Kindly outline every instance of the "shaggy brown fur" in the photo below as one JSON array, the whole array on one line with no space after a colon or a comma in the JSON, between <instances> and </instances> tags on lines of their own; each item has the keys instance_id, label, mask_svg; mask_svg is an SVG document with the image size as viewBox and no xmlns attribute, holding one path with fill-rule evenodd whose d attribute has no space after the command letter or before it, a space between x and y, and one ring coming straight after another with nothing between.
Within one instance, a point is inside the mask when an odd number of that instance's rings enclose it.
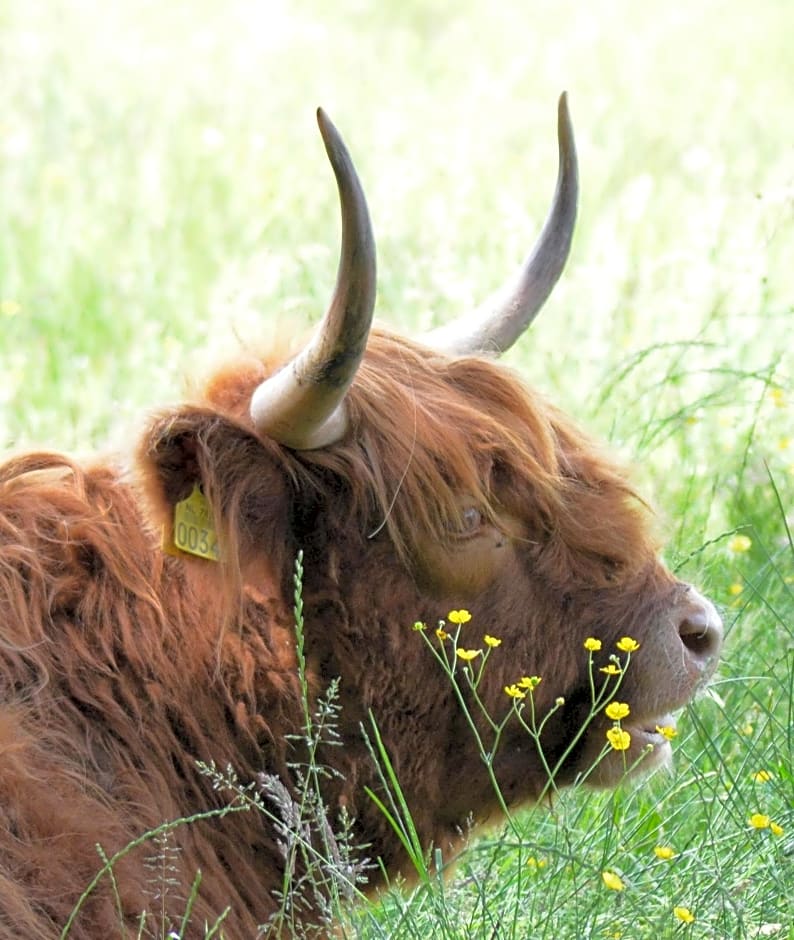
<instances>
[{"instance_id":1,"label":"shaggy brown fur","mask_svg":"<svg viewBox=\"0 0 794 940\"><path fill-rule=\"evenodd\" d=\"M692 683L669 654L674 609L686 591L657 561L645 510L622 475L569 421L497 365L480 359L447 359L398 337L375 332L350 394L351 434L323 451L296 453L254 434L247 416L251 392L278 361L236 363L212 379L201 402L158 416L142 439L134 483L107 463L85 468L53 453L20 457L0 466L0 937L56 937L79 895L101 865L95 843L111 854L160 822L224 805L195 760L231 765L244 782L265 771L289 782L290 736L302 723L291 613L291 569L298 548L305 552L306 645L312 689L317 693L340 676L342 747L326 748L321 760L341 773L324 794L333 815L342 804L356 817L355 836L394 873L407 863L396 836L363 789L380 789L359 728L373 710L424 843L453 853L468 826L497 814L496 800L449 686L411 623L432 622L463 605L473 612L470 645L477 647L485 630L504 640L492 656L480 694L495 717L510 707L502 688L523 674L544 675L536 703L541 713L561 694L567 702L548 726L545 742L550 761L570 742L590 704L583 637L597 634L608 644L629 633L643 643L622 692L648 719L690 698ZM258 813L243 812L174 829L182 883L165 905L176 924L195 871L203 874L192 930L231 908L224 924L228 938L250 937L273 911L284 864L273 833ZM118 901L106 877L84 906L71 935L80 938L113 937L153 905L144 848L127 855L115 872ZM222 556L220 563L163 554L160 528L171 529L174 506L198 481L216 513ZM517 729L507 734L496 770L506 799L515 804L535 798L546 782L537 756ZM589 751L584 743L567 761L558 782L571 782ZM465 530L473 507L483 523L471 537Z\"/></svg>"}]
</instances>

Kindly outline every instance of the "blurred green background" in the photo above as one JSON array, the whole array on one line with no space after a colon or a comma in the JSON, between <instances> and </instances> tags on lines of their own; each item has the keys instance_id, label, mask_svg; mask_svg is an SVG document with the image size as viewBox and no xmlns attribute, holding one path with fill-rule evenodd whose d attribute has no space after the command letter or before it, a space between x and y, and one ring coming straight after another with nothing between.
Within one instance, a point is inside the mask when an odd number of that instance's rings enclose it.
<instances>
[{"instance_id":1,"label":"blurred green background","mask_svg":"<svg viewBox=\"0 0 794 940\"><path fill-rule=\"evenodd\" d=\"M289 332L320 316L334 279L338 234L336 195L314 123L315 106L328 109L348 141L366 185L380 248L379 317L400 328L421 329L476 303L507 275L532 244L550 199L555 170L554 107L561 89L570 93L583 173L580 221L569 271L533 334L513 357L540 386L596 424L619 423L619 439L630 438L655 410L651 375L665 374L671 353L650 356L617 408L601 408L601 397L628 356L658 343L698 344L678 353L677 370L700 375L690 394L718 394L726 406L756 395L753 383L704 375L706 366L762 372L787 354L793 289L791 98L794 78L794 5L787 1L665 4L625 2L441 3L113 2L5 0L0 12L0 235L2 434L4 445L48 442L72 448L102 443L141 408L177 394L182 373L194 369L194 351L238 337L245 344L266 337L274 319Z\"/></svg>"}]
</instances>

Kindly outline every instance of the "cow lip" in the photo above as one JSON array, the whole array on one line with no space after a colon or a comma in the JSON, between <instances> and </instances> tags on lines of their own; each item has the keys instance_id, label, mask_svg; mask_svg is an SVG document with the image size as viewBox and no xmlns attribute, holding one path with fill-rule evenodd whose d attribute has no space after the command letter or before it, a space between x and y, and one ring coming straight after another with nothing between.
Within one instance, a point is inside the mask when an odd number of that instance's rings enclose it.
<instances>
[{"instance_id":1,"label":"cow lip","mask_svg":"<svg viewBox=\"0 0 794 940\"><path fill-rule=\"evenodd\" d=\"M657 729L661 727L669 727L676 731L676 721L671 714L667 713L656 718L630 722L632 723L623 722L623 729L631 735L633 744L641 746L651 745L654 749L671 747L669 739Z\"/></svg>"}]
</instances>

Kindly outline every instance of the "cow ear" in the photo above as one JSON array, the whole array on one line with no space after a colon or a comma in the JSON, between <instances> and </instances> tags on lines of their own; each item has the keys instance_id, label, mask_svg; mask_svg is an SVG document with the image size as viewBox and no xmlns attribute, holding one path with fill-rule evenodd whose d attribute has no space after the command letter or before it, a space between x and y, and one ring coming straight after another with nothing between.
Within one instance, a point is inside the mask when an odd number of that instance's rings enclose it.
<instances>
[{"instance_id":1,"label":"cow ear","mask_svg":"<svg viewBox=\"0 0 794 940\"><path fill-rule=\"evenodd\" d=\"M172 546L176 507L198 489L205 499L222 560L245 564L255 555L278 556L290 545L289 525L291 494L286 474L278 459L278 451L235 420L210 409L195 407L168 413L155 419L140 444L137 456L139 476L152 520L163 531L165 547Z\"/></svg>"}]
</instances>

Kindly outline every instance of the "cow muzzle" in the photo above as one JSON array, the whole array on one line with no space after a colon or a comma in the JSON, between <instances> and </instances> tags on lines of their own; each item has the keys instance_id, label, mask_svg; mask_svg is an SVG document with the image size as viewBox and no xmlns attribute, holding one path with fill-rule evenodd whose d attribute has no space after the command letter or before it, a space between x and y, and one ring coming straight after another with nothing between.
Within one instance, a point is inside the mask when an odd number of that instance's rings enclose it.
<instances>
[{"instance_id":1,"label":"cow muzzle","mask_svg":"<svg viewBox=\"0 0 794 940\"><path fill-rule=\"evenodd\" d=\"M713 673L718 662L723 640L723 626L722 621L714 605L693 588L689 587L680 606L676 611L678 637L681 643L683 663L688 675L699 685L707 681Z\"/></svg>"}]
</instances>

